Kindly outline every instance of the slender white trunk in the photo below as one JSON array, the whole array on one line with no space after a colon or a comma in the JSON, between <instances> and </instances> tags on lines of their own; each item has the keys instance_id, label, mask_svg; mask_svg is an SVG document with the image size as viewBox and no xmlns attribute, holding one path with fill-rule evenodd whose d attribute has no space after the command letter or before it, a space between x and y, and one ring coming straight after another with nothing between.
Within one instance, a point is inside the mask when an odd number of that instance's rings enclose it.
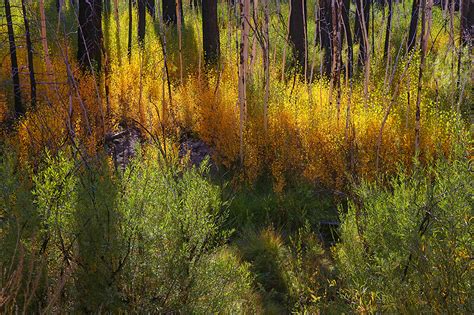
<instances>
[{"instance_id":1,"label":"slender white trunk","mask_svg":"<svg viewBox=\"0 0 474 315\"><path fill-rule=\"evenodd\" d=\"M239 74L238 88L239 102L240 124L239 132L240 136L240 161L243 166L244 160L244 134L246 117L247 105L246 91L247 77L249 41L248 42L249 32L249 23L248 23L250 4L250 0L240 0L241 24L241 34L240 51Z\"/></svg>"},{"instance_id":2,"label":"slender white trunk","mask_svg":"<svg viewBox=\"0 0 474 315\"><path fill-rule=\"evenodd\" d=\"M268 127L268 108L270 84L270 73L269 69L270 57L269 26L269 6L268 4L269 0L263 0L264 10L264 18L263 29L264 41L263 50L264 54L263 58L264 70L265 85L264 104L264 130L266 134Z\"/></svg>"},{"instance_id":3,"label":"slender white trunk","mask_svg":"<svg viewBox=\"0 0 474 315\"><path fill-rule=\"evenodd\" d=\"M44 5L44 0L40 0L39 3L40 14L41 20L41 26L40 31L42 44L46 68L47 73L51 80L53 74L52 65L49 55L49 51L47 38L46 29L46 19Z\"/></svg>"},{"instance_id":4,"label":"slender white trunk","mask_svg":"<svg viewBox=\"0 0 474 315\"><path fill-rule=\"evenodd\" d=\"M116 32L117 50L117 56L120 67L122 65L121 52L121 48L120 35L121 31L120 26L119 11L119 7L118 0L114 0L114 14L116 25Z\"/></svg>"}]
</instances>

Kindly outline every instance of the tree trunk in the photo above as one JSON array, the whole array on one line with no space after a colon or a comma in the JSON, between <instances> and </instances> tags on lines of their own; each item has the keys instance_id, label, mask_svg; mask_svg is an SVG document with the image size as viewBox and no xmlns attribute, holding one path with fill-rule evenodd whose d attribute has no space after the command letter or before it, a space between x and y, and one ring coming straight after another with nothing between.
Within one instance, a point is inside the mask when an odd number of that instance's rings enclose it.
<instances>
[{"instance_id":1,"label":"tree trunk","mask_svg":"<svg viewBox=\"0 0 474 315\"><path fill-rule=\"evenodd\" d=\"M202 0L202 21L203 39L204 59L206 64L213 64L217 63L220 53L219 32L217 16L217 0Z\"/></svg>"},{"instance_id":2,"label":"tree trunk","mask_svg":"<svg viewBox=\"0 0 474 315\"><path fill-rule=\"evenodd\" d=\"M114 0L114 16L116 24L117 30L116 34L117 48L118 52L117 53L118 60L120 67L122 64L122 60L121 56L122 56L121 42L120 37L121 29L120 25L119 8L118 0Z\"/></svg>"},{"instance_id":3,"label":"tree trunk","mask_svg":"<svg viewBox=\"0 0 474 315\"><path fill-rule=\"evenodd\" d=\"M461 15L460 28L461 33L460 42L462 46L470 45L474 36L474 3L472 3L472 0L461 0L462 2L460 7L461 11Z\"/></svg>"},{"instance_id":4,"label":"tree trunk","mask_svg":"<svg viewBox=\"0 0 474 315\"><path fill-rule=\"evenodd\" d=\"M383 58L388 64L388 55L390 46L391 30L392 15L393 13L392 4L392 0L387 0L388 4L388 13L386 29L385 35L384 48L384 53Z\"/></svg>"},{"instance_id":5,"label":"tree trunk","mask_svg":"<svg viewBox=\"0 0 474 315\"><path fill-rule=\"evenodd\" d=\"M365 65L368 58L369 51L368 48L369 44L368 36L370 12L370 0L356 0L356 15L355 36L360 46L359 56L358 61L359 66Z\"/></svg>"},{"instance_id":6,"label":"tree trunk","mask_svg":"<svg viewBox=\"0 0 474 315\"><path fill-rule=\"evenodd\" d=\"M340 84L341 62L342 46L342 36L341 29L343 24L341 20L342 20L342 14L343 0L332 0L331 10L332 18L332 34L331 38L332 56L332 63L330 93L330 101L331 103L333 89L336 89L336 97L337 119L339 122L340 110L340 99L341 95Z\"/></svg>"},{"instance_id":7,"label":"tree trunk","mask_svg":"<svg viewBox=\"0 0 474 315\"><path fill-rule=\"evenodd\" d=\"M103 7L104 5L104 13L107 15L105 16L109 16L111 11L111 0L104 0ZM64 0L60 0L58 1L62 1Z\"/></svg>"},{"instance_id":8,"label":"tree trunk","mask_svg":"<svg viewBox=\"0 0 474 315\"><path fill-rule=\"evenodd\" d=\"M418 20L419 12L420 0L413 0L411 16L409 32L408 37L407 50L408 52L412 51L415 46L416 42L416 37Z\"/></svg>"},{"instance_id":9,"label":"tree trunk","mask_svg":"<svg viewBox=\"0 0 474 315\"><path fill-rule=\"evenodd\" d=\"M239 101L239 107L240 125L239 129L240 141L240 160L242 167L244 162L244 135L247 107L246 89L247 87L247 65L248 61L249 39L249 30L250 26L249 24L250 0L240 0L240 10L241 16L240 18L241 28L240 57L239 66L238 97Z\"/></svg>"},{"instance_id":10,"label":"tree trunk","mask_svg":"<svg viewBox=\"0 0 474 315\"><path fill-rule=\"evenodd\" d=\"M132 54L132 35L133 17L133 9L132 0L129 0L128 7L129 20L128 35L128 54L129 62Z\"/></svg>"},{"instance_id":11,"label":"tree trunk","mask_svg":"<svg viewBox=\"0 0 474 315\"><path fill-rule=\"evenodd\" d=\"M320 31L321 37L320 41L321 43L321 47L324 51L323 71L326 76L328 76L331 74L332 62L332 57L331 59L332 52L331 45L332 23L332 19L331 0L320 0L320 27L321 33Z\"/></svg>"},{"instance_id":12,"label":"tree trunk","mask_svg":"<svg viewBox=\"0 0 474 315\"><path fill-rule=\"evenodd\" d=\"M39 6L41 21L40 20L41 28L40 26L41 41L42 43L45 62L46 67L46 71L51 82L53 81L53 75L52 64L49 56L49 52L46 29L46 18L44 6L44 0L40 0L39 2Z\"/></svg>"},{"instance_id":13,"label":"tree trunk","mask_svg":"<svg viewBox=\"0 0 474 315\"><path fill-rule=\"evenodd\" d=\"M183 84L183 63L182 42L182 27L183 21L181 16L182 10L182 1L180 0L176 0L175 11L176 9L177 21L178 42L179 55L179 59L180 79L180 83Z\"/></svg>"},{"instance_id":14,"label":"tree trunk","mask_svg":"<svg viewBox=\"0 0 474 315\"><path fill-rule=\"evenodd\" d=\"M176 1L174 0L162 0L162 16L163 20L166 25L171 25L176 26L177 24L177 20ZM182 1L180 1L180 6L179 6L181 14L181 23L184 24L184 19L182 5Z\"/></svg>"},{"instance_id":15,"label":"tree trunk","mask_svg":"<svg viewBox=\"0 0 474 315\"><path fill-rule=\"evenodd\" d=\"M146 0L137 0L138 2L138 39L139 43L142 48L144 47L145 39L145 33L146 13Z\"/></svg>"},{"instance_id":16,"label":"tree trunk","mask_svg":"<svg viewBox=\"0 0 474 315\"><path fill-rule=\"evenodd\" d=\"M155 0L146 0L146 3L147 9L149 13L152 17L154 20L155 18L155 4L156 6Z\"/></svg>"},{"instance_id":17,"label":"tree trunk","mask_svg":"<svg viewBox=\"0 0 474 315\"><path fill-rule=\"evenodd\" d=\"M423 73L425 66L426 60L426 56L428 40L430 35L431 17L431 13L433 2L433 0L421 0L422 20L422 24L420 44L420 62L418 80L417 100L416 104L415 125L415 155L419 154L420 144L420 132L421 126L420 121L421 111L420 107L421 101L421 95L422 87Z\"/></svg>"},{"instance_id":18,"label":"tree trunk","mask_svg":"<svg viewBox=\"0 0 474 315\"><path fill-rule=\"evenodd\" d=\"M35 108L36 102L36 83L34 67L33 56L33 48L30 33L29 22L26 10L25 0L22 0L21 2L23 18L24 22L25 32L27 51L28 66L29 70L30 84L30 88L31 106Z\"/></svg>"},{"instance_id":19,"label":"tree trunk","mask_svg":"<svg viewBox=\"0 0 474 315\"><path fill-rule=\"evenodd\" d=\"M78 60L83 69L87 69L92 70L97 69L99 72L101 68L101 53L102 31L102 0L79 0L79 16L78 39L78 55L77 53Z\"/></svg>"},{"instance_id":20,"label":"tree trunk","mask_svg":"<svg viewBox=\"0 0 474 315\"><path fill-rule=\"evenodd\" d=\"M342 13L345 38L347 42L347 76L349 79L352 78L353 68L353 42L351 30L350 25L349 15L350 11L350 0L344 0L343 3Z\"/></svg>"},{"instance_id":21,"label":"tree trunk","mask_svg":"<svg viewBox=\"0 0 474 315\"><path fill-rule=\"evenodd\" d=\"M5 8L5 12L7 23L8 34L9 44L9 50L11 62L11 74L13 83L14 99L14 103L15 115L19 116L25 113L25 110L22 103L21 96L20 81L19 77L18 64L16 52L16 48L14 32L11 12L10 1L8 0L4 0Z\"/></svg>"},{"instance_id":22,"label":"tree trunk","mask_svg":"<svg viewBox=\"0 0 474 315\"><path fill-rule=\"evenodd\" d=\"M268 129L268 107L270 87L270 68L269 70L270 62L270 58L269 25L269 0L263 0L264 10L263 39L263 54L264 76L265 83L264 106L264 132L266 133Z\"/></svg>"},{"instance_id":23,"label":"tree trunk","mask_svg":"<svg viewBox=\"0 0 474 315\"><path fill-rule=\"evenodd\" d=\"M306 68L307 57L306 46L306 16L307 12L306 7L306 0L291 0L290 22L289 29L289 38L291 42L293 51L294 58L296 62L296 68L299 73L304 73L304 69Z\"/></svg>"}]
</instances>

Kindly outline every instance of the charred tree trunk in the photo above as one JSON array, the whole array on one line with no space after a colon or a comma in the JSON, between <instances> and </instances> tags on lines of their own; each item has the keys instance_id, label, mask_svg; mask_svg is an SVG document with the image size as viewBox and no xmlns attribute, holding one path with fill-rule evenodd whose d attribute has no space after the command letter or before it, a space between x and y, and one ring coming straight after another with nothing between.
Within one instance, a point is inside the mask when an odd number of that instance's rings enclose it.
<instances>
[{"instance_id":1,"label":"charred tree trunk","mask_svg":"<svg viewBox=\"0 0 474 315\"><path fill-rule=\"evenodd\" d=\"M36 102L36 83L34 67L33 56L33 49L30 32L28 16L26 10L25 0L22 0L21 2L23 18L24 22L26 42L29 73L30 83L30 88L31 106L35 108Z\"/></svg>"},{"instance_id":2,"label":"charred tree trunk","mask_svg":"<svg viewBox=\"0 0 474 315\"><path fill-rule=\"evenodd\" d=\"M10 59L11 61L11 74L13 83L14 99L14 103L15 115L21 115L25 113L25 110L22 103L21 96L20 81L19 76L18 65L14 32L11 12L10 1L8 0L4 0L5 8L5 12L7 23L8 34Z\"/></svg>"},{"instance_id":3,"label":"charred tree trunk","mask_svg":"<svg viewBox=\"0 0 474 315\"><path fill-rule=\"evenodd\" d=\"M332 31L332 21L331 0L320 0L320 37L321 47L324 52L323 71L326 76L331 75L332 61L331 37Z\"/></svg>"},{"instance_id":4,"label":"charred tree trunk","mask_svg":"<svg viewBox=\"0 0 474 315\"><path fill-rule=\"evenodd\" d=\"M79 16L78 39L78 55L77 53L78 60L83 69L87 69L91 70L96 69L100 72L101 66L102 24L102 0L79 0Z\"/></svg>"},{"instance_id":5,"label":"charred tree trunk","mask_svg":"<svg viewBox=\"0 0 474 315\"><path fill-rule=\"evenodd\" d=\"M474 3L472 3L472 0L461 0L462 2L460 7L461 11L461 16L460 27L461 35L460 42L462 46L470 45L474 36Z\"/></svg>"},{"instance_id":6,"label":"charred tree trunk","mask_svg":"<svg viewBox=\"0 0 474 315\"><path fill-rule=\"evenodd\" d=\"M307 59L306 44L306 16L307 12L306 7L306 0L291 0L290 22L289 29L289 38L291 42L294 56L296 63L296 68L299 73L303 73L306 66Z\"/></svg>"},{"instance_id":7,"label":"charred tree trunk","mask_svg":"<svg viewBox=\"0 0 474 315\"><path fill-rule=\"evenodd\" d=\"M203 39L204 59L206 64L214 64L218 61L220 53L219 32L217 16L217 0L203 0L202 5L202 21Z\"/></svg>"},{"instance_id":8,"label":"charred tree trunk","mask_svg":"<svg viewBox=\"0 0 474 315\"><path fill-rule=\"evenodd\" d=\"M149 13L153 18L154 20L155 18L155 4L156 6L155 0L146 0L146 6Z\"/></svg>"},{"instance_id":9,"label":"charred tree trunk","mask_svg":"<svg viewBox=\"0 0 474 315\"><path fill-rule=\"evenodd\" d=\"M343 25L344 29L343 30L344 38L346 39L347 43L347 75L349 79L352 78L353 68L353 42L351 30L350 25L349 15L350 9L350 0L344 0L343 2L342 15L343 21Z\"/></svg>"},{"instance_id":10,"label":"charred tree trunk","mask_svg":"<svg viewBox=\"0 0 474 315\"><path fill-rule=\"evenodd\" d=\"M177 19L175 5L175 1L173 0L162 0L162 17L165 24L170 25L176 25L177 23Z\"/></svg>"},{"instance_id":11,"label":"charred tree trunk","mask_svg":"<svg viewBox=\"0 0 474 315\"><path fill-rule=\"evenodd\" d=\"M144 45L145 39L145 33L146 13L146 0L137 0L138 2L138 40L141 47L145 46Z\"/></svg>"},{"instance_id":12,"label":"charred tree trunk","mask_svg":"<svg viewBox=\"0 0 474 315\"><path fill-rule=\"evenodd\" d=\"M409 32L408 38L407 49L408 52L412 51L415 46L416 42L416 37L418 21L420 5L420 0L413 0L411 16Z\"/></svg>"},{"instance_id":13,"label":"charred tree trunk","mask_svg":"<svg viewBox=\"0 0 474 315\"><path fill-rule=\"evenodd\" d=\"M388 56L390 43L391 33L391 26L393 9L392 6L392 0L387 0L388 4L388 12L386 30L385 34L384 49L384 53L383 57L387 62L388 64Z\"/></svg>"},{"instance_id":14,"label":"charred tree trunk","mask_svg":"<svg viewBox=\"0 0 474 315\"><path fill-rule=\"evenodd\" d=\"M104 5L104 12L106 15L107 17L111 12L111 0L104 0L103 7ZM62 1L64 0L60 0L58 1Z\"/></svg>"}]
</instances>

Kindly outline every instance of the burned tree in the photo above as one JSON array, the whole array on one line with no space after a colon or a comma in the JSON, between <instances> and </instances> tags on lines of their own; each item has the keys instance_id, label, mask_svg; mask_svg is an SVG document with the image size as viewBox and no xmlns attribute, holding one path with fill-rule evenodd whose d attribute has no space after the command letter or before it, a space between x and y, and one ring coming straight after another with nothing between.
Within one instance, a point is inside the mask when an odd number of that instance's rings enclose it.
<instances>
[{"instance_id":1,"label":"burned tree","mask_svg":"<svg viewBox=\"0 0 474 315\"><path fill-rule=\"evenodd\" d=\"M138 4L138 40L140 45L142 46L144 45L145 35L146 12L146 1L148 0L137 0Z\"/></svg>"},{"instance_id":2,"label":"burned tree","mask_svg":"<svg viewBox=\"0 0 474 315\"><path fill-rule=\"evenodd\" d=\"M332 19L331 0L320 0L320 39L321 47L324 52L323 71L326 76L329 76L331 72L332 64L331 36L332 32Z\"/></svg>"},{"instance_id":3,"label":"burned tree","mask_svg":"<svg viewBox=\"0 0 474 315\"><path fill-rule=\"evenodd\" d=\"M31 106L35 108L36 102L36 83L34 67L33 56L33 49L30 32L28 16L27 14L25 0L21 0L22 13L24 22L26 42L28 66L30 82L30 88Z\"/></svg>"},{"instance_id":4,"label":"burned tree","mask_svg":"<svg viewBox=\"0 0 474 315\"><path fill-rule=\"evenodd\" d=\"M416 37L418 21L420 2L420 0L413 0L410 24L409 32L408 36L407 51L412 51L415 46L416 42Z\"/></svg>"},{"instance_id":5,"label":"burned tree","mask_svg":"<svg viewBox=\"0 0 474 315\"><path fill-rule=\"evenodd\" d=\"M162 0L162 18L165 24L170 25L176 26L178 17L177 12L177 4L178 6L181 14L181 23L184 23L184 19L182 5L182 0L181 2L180 0L178 5L176 0Z\"/></svg>"},{"instance_id":6,"label":"burned tree","mask_svg":"<svg viewBox=\"0 0 474 315\"><path fill-rule=\"evenodd\" d=\"M78 17L79 21L78 32L78 50L77 57L80 64L84 69L89 69L91 70L96 69L100 71L101 67L101 57L102 35L102 25L101 21L102 13L102 0L79 0L79 12Z\"/></svg>"},{"instance_id":7,"label":"burned tree","mask_svg":"<svg viewBox=\"0 0 474 315\"><path fill-rule=\"evenodd\" d=\"M14 99L14 107L16 115L21 115L25 113L25 110L22 103L21 96L20 82L18 68L18 63L17 59L15 39L12 18L11 9L9 0L4 0L6 20L7 20L8 37L9 45L9 50L11 65L11 74L13 83Z\"/></svg>"},{"instance_id":8,"label":"burned tree","mask_svg":"<svg viewBox=\"0 0 474 315\"><path fill-rule=\"evenodd\" d=\"M386 59L388 64L388 58L390 42L391 34L391 26L393 10L392 0L387 0L388 4L388 13L386 29L385 35L384 48L384 60Z\"/></svg>"},{"instance_id":9,"label":"burned tree","mask_svg":"<svg viewBox=\"0 0 474 315\"><path fill-rule=\"evenodd\" d=\"M219 31L218 25L217 6L217 0L202 0L202 21L203 39L204 59L207 64L213 64L217 62L220 54Z\"/></svg>"},{"instance_id":10,"label":"burned tree","mask_svg":"<svg viewBox=\"0 0 474 315\"><path fill-rule=\"evenodd\" d=\"M156 5L155 0L146 0L146 6L147 10L151 16L155 19L155 7Z\"/></svg>"},{"instance_id":11,"label":"burned tree","mask_svg":"<svg viewBox=\"0 0 474 315\"><path fill-rule=\"evenodd\" d=\"M461 45L464 46L471 44L474 34L474 3L470 0L460 0L461 2L460 8L461 12L460 17L461 21L460 22L460 29L461 33L460 40Z\"/></svg>"},{"instance_id":12,"label":"burned tree","mask_svg":"<svg viewBox=\"0 0 474 315\"><path fill-rule=\"evenodd\" d=\"M342 3L343 8L342 6L343 31L343 39L345 38L347 42L347 77L350 78L352 77L353 69L353 43L352 34L350 26L349 16L350 8L350 0L344 0Z\"/></svg>"},{"instance_id":13,"label":"burned tree","mask_svg":"<svg viewBox=\"0 0 474 315\"><path fill-rule=\"evenodd\" d=\"M303 73L306 68L307 57L306 44L306 16L307 12L306 7L306 0L291 0L290 20L289 29L289 39L291 42L293 50L293 54L296 62L296 67L299 73Z\"/></svg>"}]
</instances>

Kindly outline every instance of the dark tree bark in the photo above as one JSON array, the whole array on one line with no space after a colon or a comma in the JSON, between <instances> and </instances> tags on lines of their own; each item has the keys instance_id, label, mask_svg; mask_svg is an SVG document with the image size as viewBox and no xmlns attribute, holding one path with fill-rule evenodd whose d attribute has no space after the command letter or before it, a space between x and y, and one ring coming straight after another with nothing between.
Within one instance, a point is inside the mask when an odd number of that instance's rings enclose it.
<instances>
[{"instance_id":1,"label":"dark tree bark","mask_svg":"<svg viewBox=\"0 0 474 315\"><path fill-rule=\"evenodd\" d=\"M350 25L349 15L350 9L350 0L344 0L343 3L342 13L344 30L342 30L344 35L343 38L344 40L344 37L347 41L348 52L347 59L347 64L348 78L352 78L353 68L353 42L351 30Z\"/></svg>"},{"instance_id":2,"label":"dark tree bark","mask_svg":"<svg viewBox=\"0 0 474 315\"><path fill-rule=\"evenodd\" d=\"M389 51L389 47L391 35L391 26L393 9L392 4L392 0L387 0L388 4L388 12L386 30L385 34L384 49L384 54L383 56L385 61L387 59Z\"/></svg>"},{"instance_id":3,"label":"dark tree bark","mask_svg":"<svg viewBox=\"0 0 474 315\"><path fill-rule=\"evenodd\" d=\"M138 39L139 43L142 47L144 46L145 38L145 33L146 13L146 0L137 0L138 2Z\"/></svg>"},{"instance_id":4,"label":"dark tree bark","mask_svg":"<svg viewBox=\"0 0 474 315\"><path fill-rule=\"evenodd\" d=\"M154 20L155 18L155 4L156 6L155 0L146 0L146 6L149 13L153 18Z\"/></svg>"},{"instance_id":5,"label":"dark tree bark","mask_svg":"<svg viewBox=\"0 0 474 315\"><path fill-rule=\"evenodd\" d=\"M16 52L16 48L14 32L12 20L11 9L9 0L4 0L5 8L5 12L7 23L8 34L10 59L11 61L11 74L13 83L14 99L14 105L15 115L18 116L24 114L25 110L22 103L21 96L20 82L18 68L18 64Z\"/></svg>"},{"instance_id":6,"label":"dark tree bark","mask_svg":"<svg viewBox=\"0 0 474 315\"><path fill-rule=\"evenodd\" d=\"M472 43L472 40L474 36L474 4L472 0L459 0L462 1L460 8L461 10L461 19L460 24L461 36L460 40L462 47Z\"/></svg>"},{"instance_id":7,"label":"dark tree bark","mask_svg":"<svg viewBox=\"0 0 474 315\"><path fill-rule=\"evenodd\" d=\"M35 108L36 102L36 82L34 69L33 54L33 49L30 32L28 16L26 10L25 0L22 0L21 2L23 18L24 22L25 32L27 51L27 55L29 72L30 82L31 106Z\"/></svg>"},{"instance_id":8,"label":"dark tree bark","mask_svg":"<svg viewBox=\"0 0 474 315\"><path fill-rule=\"evenodd\" d=\"M78 39L78 60L83 69L96 69L100 72L101 66L102 29L102 0L79 0L79 16Z\"/></svg>"},{"instance_id":9,"label":"dark tree bark","mask_svg":"<svg viewBox=\"0 0 474 315\"><path fill-rule=\"evenodd\" d=\"M218 61L220 53L219 32L218 24L217 7L217 0L202 0L202 23L203 37L204 59L207 64L214 64Z\"/></svg>"},{"instance_id":10,"label":"dark tree bark","mask_svg":"<svg viewBox=\"0 0 474 315\"><path fill-rule=\"evenodd\" d=\"M407 49L409 52L412 51L415 46L416 42L416 37L418 21L420 5L420 0L413 0L412 7L411 17L408 38Z\"/></svg>"},{"instance_id":11,"label":"dark tree bark","mask_svg":"<svg viewBox=\"0 0 474 315\"><path fill-rule=\"evenodd\" d=\"M176 26L177 24L177 14L176 7L177 3L176 0L162 0L162 17L165 24L170 25ZM180 3L181 23L184 24L184 18L182 6L182 1L180 1Z\"/></svg>"},{"instance_id":12,"label":"dark tree bark","mask_svg":"<svg viewBox=\"0 0 474 315\"><path fill-rule=\"evenodd\" d=\"M104 0L104 11L107 17L110 14L111 10L111 1L109 0ZM63 0L58 0L61 1Z\"/></svg>"},{"instance_id":13,"label":"dark tree bark","mask_svg":"<svg viewBox=\"0 0 474 315\"><path fill-rule=\"evenodd\" d=\"M128 35L128 54L129 60L130 60L132 52L132 34L133 16L133 5L132 0L129 0L128 7L129 20Z\"/></svg>"},{"instance_id":14,"label":"dark tree bark","mask_svg":"<svg viewBox=\"0 0 474 315\"><path fill-rule=\"evenodd\" d=\"M360 44L359 56L358 61L359 65L363 65L367 59L368 52L368 42L369 26L370 10L370 6L371 0L356 0L356 8L355 31L355 40Z\"/></svg>"},{"instance_id":15,"label":"dark tree bark","mask_svg":"<svg viewBox=\"0 0 474 315\"><path fill-rule=\"evenodd\" d=\"M332 23L332 19L331 0L320 0L320 26L321 46L324 51L323 71L326 76L330 76L332 65L332 52L331 45Z\"/></svg>"},{"instance_id":16,"label":"dark tree bark","mask_svg":"<svg viewBox=\"0 0 474 315\"><path fill-rule=\"evenodd\" d=\"M306 17L307 13L306 6L306 0L291 0L290 24L289 27L289 39L292 45L293 53L295 60L297 63L296 67L299 73L303 73L306 65L307 60L306 43Z\"/></svg>"}]
</instances>

